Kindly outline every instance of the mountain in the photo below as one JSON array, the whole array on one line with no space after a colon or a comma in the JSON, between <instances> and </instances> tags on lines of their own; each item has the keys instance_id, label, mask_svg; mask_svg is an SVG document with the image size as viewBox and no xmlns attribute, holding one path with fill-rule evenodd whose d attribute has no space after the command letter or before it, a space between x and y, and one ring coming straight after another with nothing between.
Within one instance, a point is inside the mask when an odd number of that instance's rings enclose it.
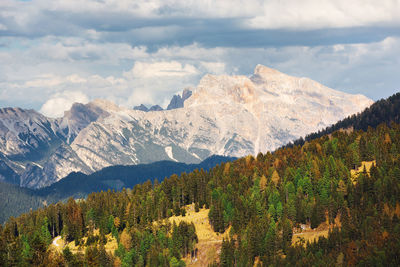
<instances>
[{"instance_id":1,"label":"mountain","mask_svg":"<svg viewBox=\"0 0 400 267\"><path fill-rule=\"evenodd\" d=\"M184 107L184 103L186 99L187 99L192 95L192 91L188 89L184 89L182 96L178 95L174 95L169 104L167 107L167 110L175 109L179 108L183 108Z\"/></svg>"},{"instance_id":2,"label":"mountain","mask_svg":"<svg viewBox=\"0 0 400 267\"><path fill-rule=\"evenodd\" d=\"M315 133L311 133L304 138L299 139L293 142L295 146L296 145L303 145L305 141L310 141L328 134L330 134L338 130L348 129L357 130L362 130L366 131L370 127L376 127L382 123L386 123L389 127L390 123L395 123L400 124L400 93L396 93L388 98L377 101L369 107L362 112L357 114L354 114L322 130Z\"/></svg>"},{"instance_id":3,"label":"mountain","mask_svg":"<svg viewBox=\"0 0 400 267\"><path fill-rule=\"evenodd\" d=\"M142 164L126 166L113 166L107 167L101 170L88 175L78 172L74 172L57 182L47 187L36 190L35 194L51 201L56 201L66 199L70 197L79 198L84 198L89 194L93 192L106 191L109 189L121 190L123 188L131 188L138 184L143 183L149 180L153 182L156 178L160 181L174 174L189 173L196 169L208 171L210 169L219 164L235 160L237 158L218 156L212 156L198 164L188 164L170 161L163 161L146 164Z\"/></svg>"},{"instance_id":4,"label":"mountain","mask_svg":"<svg viewBox=\"0 0 400 267\"><path fill-rule=\"evenodd\" d=\"M65 112L64 116L58 120L59 122L60 128L63 133L66 137L66 141L68 144L72 143L81 130L87 127L91 123L97 120L101 117L106 117L110 114L105 110L104 110L92 103L89 103L85 105L80 103L76 103L72 105L70 110Z\"/></svg>"},{"instance_id":5,"label":"mountain","mask_svg":"<svg viewBox=\"0 0 400 267\"><path fill-rule=\"evenodd\" d=\"M257 66L254 75L249 78L244 76L220 76L206 75L190 97L186 100L183 108L156 112L143 112L122 108L105 101L97 101L96 104L107 110L111 105L113 110L108 117L98 120L82 130L71 146L80 158L89 166L95 169L118 164L135 164L163 160L173 160L190 163L198 162L213 154L239 156L272 150L292 140L323 128L351 114L359 112L373 102L360 94L355 96L333 90L306 78L295 78L261 66Z\"/></svg>"},{"instance_id":6,"label":"mountain","mask_svg":"<svg viewBox=\"0 0 400 267\"><path fill-rule=\"evenodd\" d=\"M162 107L158 105L155 105L151 107L150 106L149 111L161 111L164 109Z\"/></svg>"},{"instance_id":7,"label":"mountain","mask_svg":"<svg viewBox=\"0 0 400 267\"><path fill-rule=\"evenodd\" d=\"M18 185L20 181L20 178L18 174L4 162L5 161L0 160L0 182L4 182L12 184L16 184Z\"/></svg>"},{"instance_id":8,"label":"mountain","mask_svg":"<svg viewBox=\"0 0 400 267\"><path fill-rule=\"evenodd\" d=\"M183 107L152 112L146 112L120 107L108 101L96 100L84 105L76 104L59 119L49 119L36 112L19 109L1 109L0 120L0 151L1 159L20 176L20 185L32 188L40 188L51 184L73 172L92 173L108 166L138 164L166 160L188 163L198 163L212 155L222 155L238 157L273 150L306 134L320 130L345 117L358 112L372 104L372 100L360 95L352 95L330 89L310 79L293 77L258 64L252 76L205 75L196 88L182 94Z\"/></svg>"},{"instance_id":9,"label":"mountain","mask_svg":"<svg viewBox=\"0 0 400 267\"><path fill-rule=\"evenodd\" d=\"M178 94L173 96L168 106L167 105L167 110L182 108L184 105L184 101L189 98L192 94L192 91L188 89L184 89L182 93L182 96ZM147 108L144 104L140 104L142 105L136 106L132 109L137 110L138 110L146 112L153 111L161 111L164 109L158 105L154 105L149 108Z\"/></svg>"},{"instance_id":10,"label":"mountain","mask_svg":"<svg viewBox=\"0 0 400 267\"><path fill-rule=\"evenodd\" d=\"M18 108L0 108L0 150L3 156L12 161L40 161L48 155L53 153L55 149L63 142L64 137L56 120L50 119L33 110L26 110ZM24 168L16 163L12 167L19 169Z\"/></svg>"},{"instance_id":11,"label":"mountain","mask_svg":"<svg viewBox=\"0 0 400 267\"><path fill-rule=\"evenodd\" d=\"M110 190L120 190L123 188L131 188L138 184L143 183L149 180L153 182L156 178L160 181L174 174L189 173L196 169L207 171L219 164L226 162L235 160L237 158L218 156L212 156L198 164L188 164L169 161L165 161L128 166L113 166L102 169L89 175L79 172L73 172L64 178L46 187L41 188L37 190L32 190L9 184L13 181L4 182L0 180L0 225L11 216L17 216L32 209L34 210L43 205L65 200L71 197L76 198L86 198L90 193ZM0 161L0 178L5 171L12 172L8 169L4 170Z\"/></svg>"},{"instance_id":12,"label":"mountain","mask_svg":"<svg viewBox=\"0 0 400 267\"><path fill-rule=\"evenodd\" d=\"M137 110L138 110L146 112L150 111L149 110L144 104L139 105L141 106L136 106L132 109Z\"/></svg>"}]
</instances>

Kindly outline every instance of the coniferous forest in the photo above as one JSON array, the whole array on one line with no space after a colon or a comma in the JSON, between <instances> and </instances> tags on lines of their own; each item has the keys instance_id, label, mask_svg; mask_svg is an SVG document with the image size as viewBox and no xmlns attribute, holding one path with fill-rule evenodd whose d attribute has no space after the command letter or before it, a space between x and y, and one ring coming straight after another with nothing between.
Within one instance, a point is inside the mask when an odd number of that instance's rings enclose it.
<instances>
[{"instance_id":1,"label":"coniferous forest","mask_svg":"<svg viewBox=\"0 0 400 267\"><path fill-rule=\"evenodd\" d=\"M244 157L233 162L222 163L209 171L199 170L179 175L173 175L161 182L146 182L118 192L110 191L90 194L85 200L70 199L65 203L58 203L8 220L0 229L0 266L9 266L184 266L183 258L193 257L198 240L195 225L188 223L171 224L161 220L174 215L185 215L185 206L194 203L196 210L203 207L209 209L209 221L214 231L221 233L229 231L228 237L223 241L219 257L209 265L222 266L296 266L400 266L400 124L383 123L375 127L369 127L365 130L338 131L308 141L303 144L279 149L275 152ZM295 234L304 226L317 229L323 225L327 226L328 232L312 243L300 237L293 243ZM64 240L85 248L84 252L75 253L67 247L61 251L50 249L54 237L62 236ZM106 246L111 238L117 242L112 253Z\"/></svg>"}]
</instances>

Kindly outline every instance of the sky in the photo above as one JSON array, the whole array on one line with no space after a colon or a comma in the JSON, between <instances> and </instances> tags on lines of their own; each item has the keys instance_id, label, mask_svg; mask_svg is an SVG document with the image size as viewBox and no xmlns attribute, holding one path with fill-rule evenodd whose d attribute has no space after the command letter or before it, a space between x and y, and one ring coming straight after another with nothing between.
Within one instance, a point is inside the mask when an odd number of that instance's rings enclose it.
<instances>
[{"instance_id":1,"label":"sky","mask_svg":"<svg viewBox=\"0 0 400 267\"><path fill-rule=\"evenodd\" d=\"M194 88L205 74L251 75L256 65L261 64L297 77L308 77L334 89L355 94L363 94L375 100L390 96L400 90L400 0L264 0L97 0L34 0L30 1L0 0L0 107L10 106L35 109L50 117L59 117L75 102L85 103L97 98L108 99L120 105L130 107L143 103L147 105L159 104L165 107L173 95L180 92L185 88Z\"/></svg>"}]
</instances>

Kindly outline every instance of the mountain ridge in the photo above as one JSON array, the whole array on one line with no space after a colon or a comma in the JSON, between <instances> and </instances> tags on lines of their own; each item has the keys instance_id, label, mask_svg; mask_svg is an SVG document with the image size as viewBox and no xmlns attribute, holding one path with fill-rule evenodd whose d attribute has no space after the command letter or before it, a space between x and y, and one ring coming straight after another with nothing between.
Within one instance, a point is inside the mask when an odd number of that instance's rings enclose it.
<instances>
[{"instance_id":1,"label":"mountain ridge","mask_svg":"<svg viewBox=\"0 0 400 267\"><path fill-rule=\"evenodd\" d=\"M108 166L147 163L164 160L172 160L188 163L197 163L214 154L239 157L273 150L300 137L323 128L349 115L359 112L373 102L364 96L346 94L329 88L307 78L299 78L290 76L258 64L252 76L205 75L191 94L183 102L183 107L168 110L145 112L121 107L109 101L97 99L87 104L74 104L70 110L65 112L64 117L56 119L49 119L36 112L32 112L32 127L24 117L18 117L12 121L13 125L7 124L8 119L0 116L0 153L4 154L4 162L22 177L19 184L32 188L40 188L55 182L72 172L79 171L88 174ZM25 136L29 137L34 145L37 139L45 143L32 148L26 144ZM9 147L25 149L24 153L15 150L16 160L10 159ZM32 161L25 155L41 155ZM15 125L19 126L20 131L14 134ZM10 133L15 138L9 138Z\"/></svg>"},{"instance_id":2,"label":"mountain ridge","mask_svg":"<svg viewBox=\"0 0 400 267\"><path fill-rule=\"evenodd\" d=\"M236 158L214 155L197 164L188 164L170 161L164 161L128 166L110 166L95 172L88 175L81 172L72 172L62 179L48 186L35 190L18 186L2 179L4 173L3 167L0 160L0 225L11 216L17 216L22 213L60 201L64 201L70 197L82 199L87 197L90 193L111 190L115 190L119 191L123 188L131 188L138 184L157 179L161 182L165 177L169 177L174 174L178 175L196 170L195 169L207 171L213 167L221 163L235 160ZM31 201L20 201L27 199Z\"/></svg>"}]
</instances>

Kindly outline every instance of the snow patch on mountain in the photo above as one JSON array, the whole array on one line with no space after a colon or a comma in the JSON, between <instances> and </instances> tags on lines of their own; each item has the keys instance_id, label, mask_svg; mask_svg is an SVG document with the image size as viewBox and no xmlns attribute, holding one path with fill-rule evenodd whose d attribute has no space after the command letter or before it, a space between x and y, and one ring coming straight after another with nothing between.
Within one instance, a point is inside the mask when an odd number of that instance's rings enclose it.
<instances>
[{"instance_id":1,"label":"snow patch on mountain","mask_svg":"<svg viewBox=\"0 0 400 267\"><path fill-rule=\"evenodd\" d=\"M172 148L171 146L167 146L166 148L165 146L165 151L170 159L172 159L172 160L177 162L177 161L173 156Z\"/></svg>"}]
</instances>

